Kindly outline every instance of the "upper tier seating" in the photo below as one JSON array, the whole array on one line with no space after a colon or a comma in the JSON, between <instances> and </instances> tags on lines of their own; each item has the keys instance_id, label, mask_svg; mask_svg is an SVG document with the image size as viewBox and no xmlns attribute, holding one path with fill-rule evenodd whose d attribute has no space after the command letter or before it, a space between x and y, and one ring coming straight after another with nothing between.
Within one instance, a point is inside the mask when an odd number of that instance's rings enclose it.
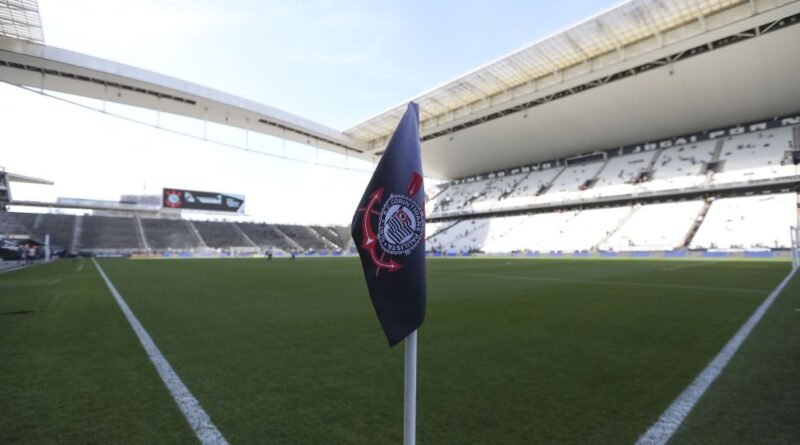
<instances>
[{"instance_id":1,"label":"upper tier seating","mask_svg":"<svg viewBox=\"0 0 800 445\"><path fill-rule=\"evenodd\" d=\"M514 185L522 179L524 175L518 174L516 175L507 175L488 180L486 185L482 192L476 197L472 203L471 208L477 211L487 211L499 206L501 197L508 195L514 189Z\"/></svg>"},{"instance_id":2,"label":"upper tier seating","mask_svg":"<svg viewBox=\"0 0 800 445\"><path fill-rule=\"evenodd\" d=\"M597 177L597 180L592 187L584 192L581 197L586 198L597 198L609 196L615 196L633 193L637 189L635 183L641 175L649 170L652 161L657 154L656 150L647 152L637 153L610 158Z\"/></svg>"},{"instance_id":3,"label":"upper tier seating","mask_svg":"<svg viewBox=\"0 0 800 445\"><path fill-rule=\"evenodd\" d=\"M750 181L795 175L795 167L785 153L793 149L793 137L791 128L786 127L729 137L725 140L719 160L724 161L723 171L714 175L713 182L718 184L723 183Z\"/></svg>"},{"instance_id":4,"label":"upper tier seating","mask_svg":"<svg viewBox=\"0 0 800 445\"><path fill-rule=\"evenodd\" d=\"M710 140L701 142L676 146L665 149L660 152L653 168L651 180L640 185L643 190L652 191L671 190L698 186L706 183L706 176L704 172L705 166L713 160L717 140Z\"/></svg>"},{"instance_id":5,"label":"upper tier seating","mask_svg":"<svg viewBox=\"0 0 800 445\"><path fill-rule=\"evenodd\" d=\"M457 210L464 210L467 205L483 191L487 184L487 180L481 180L472 182L452 185L445 190L437 199L434 209L437 212L445 212Z\"/></svg>"},{"instance_id":6,"label":"upper tier seating","mask_svg":"<svg viewBox=\"0 0 800 445\"><path fill-rule=\"evenodd\" d=\"M681 190L735 182L744 182L778 178L800 174L800 170L793 163L790 151L794 148L792 127L783 127L763 131L680 145L662 149L611 157L606 161L598 161L522 173L511 174L452 185L434 200L434 204L429 208L431 216L482 213L566 202L583 202L604 198L674 190ZM719 159L715 159L717 146L721 146ZM706 168L715 161L721 161L713 168Z\"/></svg>"},{"instance_id":7,"label":"upper tier seating","mask_svg":"<svg viewBox=\"0 0 800 445\"><path fill-rule=\"evenodd\" d=\"M564 169L560 167L556 167L542 170L532 170L527 173L521 173L514 176L522 176L513 191L505 198L497 208L512 208L529 206L539 201L539 192L550 185L551 181Z\"/></svg>"},{"instance_id":8,"label":"upper tier seating","mask_svg":"<svg viewBox=\"0 0 800 445\"><path fill-rule=\"evenodd\" d=\"M594 178L604 166L604 162L598 161L566 167L562 173L556 178L546 194L541 196L541 201L555 203L578 198L582 194L583 186L586 182Z\"/></svg>"}]
</instances>

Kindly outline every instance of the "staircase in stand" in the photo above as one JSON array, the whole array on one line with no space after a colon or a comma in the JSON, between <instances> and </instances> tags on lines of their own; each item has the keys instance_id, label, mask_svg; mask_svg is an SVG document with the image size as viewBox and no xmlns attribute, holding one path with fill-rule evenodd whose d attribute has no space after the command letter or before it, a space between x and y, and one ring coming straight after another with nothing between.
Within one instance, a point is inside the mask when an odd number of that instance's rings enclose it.
<instances>
[{"instance_id":1,"label":"staircase in stand","mask_svg":"<svg viewBox=\"0 0 800 445\"><path fill-rule=\"evenodd\" d=\"M716 142L714 152L710 163L718 163L721 156L724 143L724 140L720 138ZM706 171L706 180L704 185L710 185L713 175Z\"/></svg>"},{"instance_id":2,"label":"staircase in stand","mask_svg":"<svg viewBox=\"0 0 800 445\"><path fill-rule=\"evenodd\" d=\"M590 249L593 252L597 252L603 244L604 244L630 220L640 206L636 205L632 205L630 210L628 214L622 219L619 222L614 229L610 231L598 242Z\"/></svg>"},{"instance_id":3,"label":"staircase in stand","mask_svg":"<svg viewBox=\"0 0 800 445\"><path fill-rule=\"evenodd\" d=\"M272 225L273 230L277 233L289 244L296 250L300 251L304 251L305 249L298 243L287 235L276 226Z\"/></svg>"},{"instance_id":4,"label":"staircase in stand","mask_svg":"<svg viewBox=\"0 0 800 445\"><path fill-rule=\"evenodd\" d=\"M706 216L711 205L711 202L708 201L704 201L703 205L684 239L683 247L688 247L702 224Z\"/></svg>"},{"instance_id":5,"label":"staircase in stand","mask_svg":"<svg viewBox=\"0 0 800 445\"><path fill-rule=\"evenodd\" d=\"M654 169L658 160L662 154L665 150L663 149L658 149L648 165L646 172L653 172Z\"/></svg>"},{"instance_id":6,"label":"staircase in stand","mask_svg":"<svg viewBox=\"0 0 800 445\"><path fill-rule=\"evenodd\" d=\"M137 233L139 240L141 246L144 250L149 251L151 250L144 233L144 229L142 225L141 220L138 215L134 217L136 225Z\"/></svg>"},{"instance_id":7,"label":"staircase in stand","mask_svg":"<svg viewBox=\"0 0 800 445\"><path fill-rule=\"evenodd\" d=\"M81 240L82 231L83 215L76 215L73 227L72 239L71 239L69 251L73 254L77 254L79 252Z\"/></svg>"},{"instance_id":8,"label":"staircase in stand","mask_svg":"<svg viewBox=\"0 0 800 445\"><path fill-rule=\"evenodd\" d=\"M322 242L326 245L328 249L332 249L336 250L340 248L340 247L328 239L311 227L306 227L310 232L311 234Z\"/></svg>"},{"instance_id":9,"label":"staircase in stand","mask_svg":"<svg viewBox=\"0 0 800 445\"><path fill-rule=\"evenodd\" d=\"M555 176L546 184L541 187L540 190L537 190L537 194L542 194L547 193L550 189L556 182L560 176L564 173L568 166L565 164Z\"/></svg>"},{"instance_id":10,"label":"staircase in stand","mask_svg":"<svg viewBox=\"0 0 800 445\"><path fill-rule=\"evenodd\" d=\"M602 166L592 177L584 182L586 186L583 190L587 190L593 188L596 183L598 179L605 169L610 162L611 158L607 156Z\"/></svg>"},{"instance_id":11,"label":"staircase in stand","mask_svg":"<svg viewBox=\"0 0 800 445\"><path fill-rule=\"evenodd\" d=\"M523 175L519 175L522 177L517 181L515 181L508 191L503 193L498 197L498 201L502 200L513 194L517 187L527 179L533 172L532 170L527 173Z\"/></svg>"},{"instance_id":12,"label":"staircase in stand","mask_svg":"<svg viewBox=\"0 0 800 445\"><path fill-rule=\"evenodd\" d=\"M202 248L208 248L208 246L192 222L188 220L183 220L190 232L194 237L198 243Z\"/></svg>"},{"instance_id":13,"label":"staircase in stand","mask_svg":"<svg viewBox=\"0 0 800 445\"><path fill-rule=\"evenodd\" d=\"M258 248L258 245L248 236L245 233L239 226L237 223L231 223L239 235L247 242L249 246L256 248Z\"/></svg>"}]
</instances>

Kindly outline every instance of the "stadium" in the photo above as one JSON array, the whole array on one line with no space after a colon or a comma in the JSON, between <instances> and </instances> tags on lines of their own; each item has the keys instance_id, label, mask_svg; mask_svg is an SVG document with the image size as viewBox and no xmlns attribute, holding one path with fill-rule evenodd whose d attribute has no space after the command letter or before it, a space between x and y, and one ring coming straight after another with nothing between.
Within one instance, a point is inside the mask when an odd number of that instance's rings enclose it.
<instances>
[{"instance_id":1,"label":"stadium","mask_svg":"<svg viewBox=\"0 0 800 445\"><path fill-rule=\"evenodd\" d=\"M416 440L426 443L800 443L800 323L799 234L800 205L800 2L791 0L627 0L428 90L342 131L255 101L145 69L46 44L36 0L0 0L0 81L7 87L113 116L114 105L157 116L153 131L183 133L165 124L172 118L201 124L203 141L218 127L246 142L221 142L222 148L252 152L255 139L268 138L305 146L344 165L376 169L410 101L419 104L419 138L424 174L424 254L427 267L427 315L420 331ZM12 167L0 168L0 443L397 443L403 441L403 358L399 348L385 348L358 258L365 246L352 236L351 221L290 223L250 217L246 210L256 195L198 190L176 178L157 193L125 193L118 201L84 197L28 198L25 191L53 188L54 181ZM298 162L284 147L276 162Z\"/></svg>"}]
</instances>

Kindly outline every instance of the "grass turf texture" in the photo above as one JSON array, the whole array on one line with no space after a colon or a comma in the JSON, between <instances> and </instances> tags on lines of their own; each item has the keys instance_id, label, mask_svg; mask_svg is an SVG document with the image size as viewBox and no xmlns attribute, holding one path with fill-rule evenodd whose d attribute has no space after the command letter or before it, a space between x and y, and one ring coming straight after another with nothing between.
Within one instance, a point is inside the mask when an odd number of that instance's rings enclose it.
<instances>
[{"instance_id":1,"label":"grass turf texture","mask_svg":"<svg viewBox=\"0 0 800 445\"><path fill-rule=\"evenodd\" d=\"M800 444L800 275L796 275L773 305L730 363L713 388L697 405L693 414L676 434L674 442L691 444L730 443Z\"/></svg>"},{"instance_id":2,"label":"grass turf texture","mask_svg":"<svg viewBox=\"0 0 800 445\"><path fill-rule=\"evenodd\" d=\"M60 261L51 264L0 274L0 443L147 443L192 442L194 436L133 334L130 327L90 262L81 267L82 261Z\"/></svg>"},{"instance_id":3,"label":"grass turf texture","mask_svg":"<svg viewBox=\"0 0 800 445\"><path fill-rule=\"evenodd\" d=\"M428 317L419 337L418 440L419 444L478 443L632 443L699 373L789 270L787 262L729 262L430 259ZM301 259L295 260L101 261L102 266L173 367L231 443L400 443L402 437L403 349L389 349L370 305L357 259ZM80 274L74 262L64 262L0 275L0 399L0 442L193 442L192 435L90 262ZM797 386L795 376L784 374L782 382ZM796 347L788 360L797 363ZM756 386L750 397L761 397Z\"/></svg>"}]
</instances>

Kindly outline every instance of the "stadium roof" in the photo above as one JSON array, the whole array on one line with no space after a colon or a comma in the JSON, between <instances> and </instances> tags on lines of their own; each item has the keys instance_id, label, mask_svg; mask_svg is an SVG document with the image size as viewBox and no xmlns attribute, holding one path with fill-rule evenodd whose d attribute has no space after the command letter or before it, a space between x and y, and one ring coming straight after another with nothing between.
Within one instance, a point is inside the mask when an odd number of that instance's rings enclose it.
<instances>
[{"instance_id":1,"label":"stadium roof","mask_svg":"<svg viewBox=\"0 0 800 445\"><path fill-rule=\"evenodd\" d=\"M203 86L135 67L63 49L23 40L0 37L0 80L12 84L109 101L175 114L258 132L342 153L346 151L354 155L363 153L364 143L346 135L339 131L272 107Z\"/></svg>"},{"instance_id":2,"label":"stadium roof","mask_svg":"<svg viewBox=\"0 0 800 445\"><path fill-rule=\"evenodd\" d=\"M21 183L25 183L43 185L54 185L53 181L15 173L11 172L6 172L9 181Z\"/></svg>"},{"instance_id":3,"label":"stadium roof","mask_svg":"<svg viewBox=\"0 0 800 445\"><path fill-rule=\"evenodd\" d=\"M8 37L41 43L44 42L44 36L38 6L37 0L0 0L0 36Z\"/></svg>"},{"instance_id":4,"label":"stadium roof","mask_svg":"<svg viewBox=\"0 0 800 445\"><path fill-rule=\"evenodd\" d=\"M442 178L453 178L687 133L800 111L800 59L797 55L800 39L800 24L800 0L630 0L413 98L421 107L421 130L425 174ZM141 69L29 41L0 37L0 81L129 104L234 126L268 134L371 160L381 155L405 103L342 132L262 104Z\"/></svg>"},{"instance_id":5,"label":"stadium roof","mask_svg":"<svg viewBox=\"0 0 800 445\"><path fill-rule=\"evenodd\" d=\"M622 52L624 48L634 43L653 37L664 39L664 33L688 23L698 22L709 16L736 5L748 2L741 0L632 0L616 6L566 29L553 34L419 95L411 99L421 105L421 121L428 122L453 114L471 105L484 103L521 85L527 84L548 76L557 75L574 66L588 63L599 56L614 52ZM390 135L405 110L405 102L346 131L346 133L363 140L374 141L380 146L383 139ZM690 35L690 31L681 33L684 37Z\"/></svg>"}]
</instances>

